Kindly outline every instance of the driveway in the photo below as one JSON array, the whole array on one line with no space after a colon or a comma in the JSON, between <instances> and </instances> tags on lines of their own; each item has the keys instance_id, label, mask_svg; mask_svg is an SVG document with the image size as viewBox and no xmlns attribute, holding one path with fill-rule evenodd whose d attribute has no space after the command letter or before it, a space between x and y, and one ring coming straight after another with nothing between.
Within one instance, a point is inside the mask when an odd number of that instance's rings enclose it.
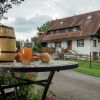
<instances>
[{"instance_id":1,"label":"driveway","mask_svg":"<svg viewBox=\"0 0 100 100\"><path fill-rule=\"evenodd\" d=\"M52 81L54 83L52 84L51 85L49 89L51 92L52 90L55 95L56 95L55 100L100 100L100 79L99 77L95 77L88 75L83 74L76 72L75 72L71 70L66 70L68 71L64 71L56 73ZM48 75L47 73L43 74L45 73L41 73L39 74L39 78L43 79L42 78L47 76Z\"/></svg>"}]
</instances>

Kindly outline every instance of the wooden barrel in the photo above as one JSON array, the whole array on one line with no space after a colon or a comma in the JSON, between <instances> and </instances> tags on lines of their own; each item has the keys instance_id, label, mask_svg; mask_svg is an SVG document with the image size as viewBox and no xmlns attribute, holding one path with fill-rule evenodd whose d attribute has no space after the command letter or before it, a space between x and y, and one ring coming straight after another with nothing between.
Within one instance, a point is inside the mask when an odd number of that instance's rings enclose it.
<instances>
[{"instance_id":1,"label":"wooden barrel","mask_svg":"<svg viewBox=\"0 0 100 100\"><path fill-rule=\"evenodd\" d=\"M9 27L1 25L0 28L0 62L5 62L14 61L15 54L16 50L16 42L14 30L12 27Z\"/></svg>"}]
</instances>

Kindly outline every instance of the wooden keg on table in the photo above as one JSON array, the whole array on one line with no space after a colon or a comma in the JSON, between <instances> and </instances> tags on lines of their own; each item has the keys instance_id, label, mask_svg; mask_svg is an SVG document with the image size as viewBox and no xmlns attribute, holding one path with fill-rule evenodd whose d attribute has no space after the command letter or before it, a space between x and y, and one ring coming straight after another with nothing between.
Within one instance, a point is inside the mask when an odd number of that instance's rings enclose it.
<instances>
[{"instance_id":1,"label":"wooden keg on table","mask_svg":"<svg viewBox=\"0 0 100 100\"><path fill-rule=\"evenodd\" d=\"M15 54L16 50L16 42L14 30L12 27L5 26L1 25L0 28L0 62L5 62L14 61Z\"/></svg>"}]
</instances>

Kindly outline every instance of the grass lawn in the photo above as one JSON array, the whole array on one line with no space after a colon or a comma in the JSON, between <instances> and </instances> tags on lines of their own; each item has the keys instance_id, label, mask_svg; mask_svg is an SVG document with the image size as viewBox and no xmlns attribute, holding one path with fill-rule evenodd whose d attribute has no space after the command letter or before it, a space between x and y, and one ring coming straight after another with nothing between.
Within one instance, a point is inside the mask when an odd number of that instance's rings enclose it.
<instances>
[{"instance_id":1,"label":"grass lawn","mask_svg":"<svg viewBox=\"0 0 100 100\"><path fill-rule=\"evenodd\" d=\"M94 61L91 62L91 69L90 66L90 62L89 61L75 60L73 60L79 62L79 67L74 70L80 72L87 74L100 77L100 62Z\"/></svg>"}]
</instances>

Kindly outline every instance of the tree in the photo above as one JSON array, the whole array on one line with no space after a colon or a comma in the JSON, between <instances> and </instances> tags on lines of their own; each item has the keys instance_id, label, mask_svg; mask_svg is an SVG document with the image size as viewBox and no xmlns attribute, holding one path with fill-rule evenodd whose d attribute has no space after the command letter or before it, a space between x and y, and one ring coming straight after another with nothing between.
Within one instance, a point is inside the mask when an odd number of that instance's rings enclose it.
<instances>
[{"instance_id":1,"label":"tree","mask_svg":"<svg viewBox=\"0 0 100 100\"><path fill-rule=\"evenodd\" d=\"M23 2L25 1L23 0L0 0L0 21L2 19L6 19L8 18L3 15L8 12L8 10L12 8L13 5L18 5L22 3Z\"/></svg>"},{"instance_id":2,"label":"tree","mask_svg":"<svg viewBox=\"0 0 100 100\"><path fill-rule=\"evenodd\" d=\"M50 21L48 21L39 27L37 27L37 30L40 32L45 32L50 24Z\"/></svg>"},{"instance_id":3,"label":"tree","mask_svg":"<svg viewBox=\"0 0 100 100\"><path fill-rule=\"evenodd\" d=\"M34 42L34 46L35 45L39 42L39 38L37 36L33 36L35 37L31 38L31 41Z\"/></svg>"},{"instance_id":4,"label":"tree","mask_svg":"<svg viewBox=\"0 0 100 100\"><path fill-rule=\"evenodd\" d=\"M35 36L32 38L31 37L31 41L35 42L34 43L34 45L33 48L32 46L33 52L40 52L41 44L39 40L39 37Z\"/></svg>"}]
</instances>

